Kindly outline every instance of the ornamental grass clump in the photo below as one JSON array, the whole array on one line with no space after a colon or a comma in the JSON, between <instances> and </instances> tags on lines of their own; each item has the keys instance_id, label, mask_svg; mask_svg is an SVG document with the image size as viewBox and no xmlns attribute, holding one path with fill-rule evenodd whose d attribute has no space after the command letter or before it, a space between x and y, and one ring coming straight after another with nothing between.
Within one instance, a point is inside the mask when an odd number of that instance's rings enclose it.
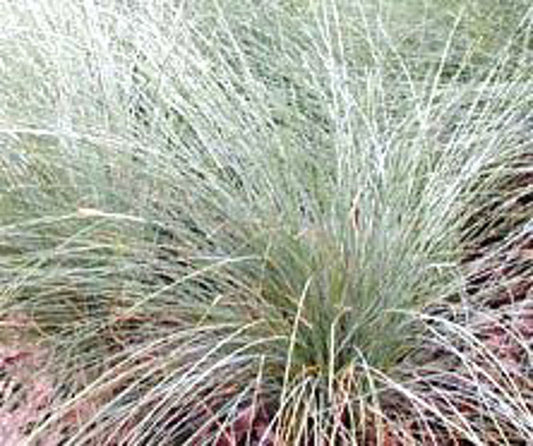
<instances>
[{"instance_id":1,"label":"ornamental grass clump","mask_svg":"<svg viewBox=\"0 0 533 446\"><path fill-rule=\"evenodd\" d=\"M0 37L0 306L3 342L25 342L47 358L37 369L46 376L46 401L19 430L26 444L109 445L444 445L525 445L533 439L533 392L532 381L533 147L532 10L527 4L496 5L505 15L506 31L482 40L494 15L478 16L454 2L430 1L423 8L411 2L285 1L57 2L8 0L0 8L4 24Z\"/></svg>"}]
</instances>

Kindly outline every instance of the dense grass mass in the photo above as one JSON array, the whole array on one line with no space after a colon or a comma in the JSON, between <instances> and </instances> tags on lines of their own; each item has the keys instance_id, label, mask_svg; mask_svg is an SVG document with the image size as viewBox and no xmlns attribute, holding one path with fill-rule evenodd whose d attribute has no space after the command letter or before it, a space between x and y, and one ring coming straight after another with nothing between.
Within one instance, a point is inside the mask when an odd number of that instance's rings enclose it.
<instances>
[{"instance_id":1,"label":"dense grass mass","mask_svg":"<svg viewBox=\"0 0 533 446\"><path fill-rule=\"evenodd\" d=\"M294 0L95 1L7 0L0 4L0 312L3 343L23 342L38 347L47 359L39 371L52 389L31 420L21 423L13 444L127 445L526 445L533 441L533 204L533 11L528 1Z\"/></svg>"}]
</instances>

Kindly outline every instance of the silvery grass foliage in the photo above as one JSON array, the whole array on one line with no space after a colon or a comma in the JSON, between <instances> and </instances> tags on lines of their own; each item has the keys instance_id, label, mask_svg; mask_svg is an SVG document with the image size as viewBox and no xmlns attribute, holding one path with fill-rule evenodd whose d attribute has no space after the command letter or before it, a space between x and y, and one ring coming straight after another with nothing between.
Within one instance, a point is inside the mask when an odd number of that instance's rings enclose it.
<instances>
[{"instance_id":1,"label":"silvery grass foliage","mask_svg":"<svg viewBox=\"0 0 533 446\"><path fill-rule=\"evenodd\" d=\"M54 358L45 370L55 383L42 417L26 425L27 444L54 439L60 431L69 445L252 444L388 444L526 444L533 436L531 319L529 315L531 263L531 146L533 101L531 11L526 3L499 6L509 27L485 40L492 15L478 16L475 2L464 8L456 2L306 0L86 1L7 0L0 7L0 253L1 317L25 319L25 338Z\"/></svg>"}]
</instances>

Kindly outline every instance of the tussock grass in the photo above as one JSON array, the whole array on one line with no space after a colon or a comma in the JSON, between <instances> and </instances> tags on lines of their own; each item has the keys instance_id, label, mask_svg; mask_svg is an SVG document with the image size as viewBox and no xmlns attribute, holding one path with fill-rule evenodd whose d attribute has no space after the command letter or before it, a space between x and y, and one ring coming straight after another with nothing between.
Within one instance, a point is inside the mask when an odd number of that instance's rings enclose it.
<instances>
[{"instance_id":1,"label":"tussock grass","mask_svg":"<svg viewBox=\"0 0 533 446\"><path fill-rule=\"evenodd\" d=\"M69 444L219 444L379 444L526 444L533 436L531 371L532 115L531 8L519 2L500 7L507 29L485 40L493 15L478 15L454 2L380 2L308 1L48 2L5 2L0 9L5 25L0 35L0 299L3 318L24 316L29 321L24 335L54 358L48 372L57 381L42 418L27 428L27 443L50 439L60 430Z\"/></svg>"}]
</instances>

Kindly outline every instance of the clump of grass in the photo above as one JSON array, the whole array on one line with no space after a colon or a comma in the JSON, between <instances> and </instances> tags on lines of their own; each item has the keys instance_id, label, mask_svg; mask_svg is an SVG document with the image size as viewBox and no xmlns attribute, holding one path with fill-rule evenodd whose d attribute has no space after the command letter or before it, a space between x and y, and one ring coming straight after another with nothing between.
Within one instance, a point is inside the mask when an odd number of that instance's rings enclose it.
<instances>
[{"instance_id":1,"label":"clump of grass","mask_svg":"<svg viewBox=\"0 0 533 446\"><path fill-rule=\"evenodd\" d=\"M134 5L118 2L51 5L43 1L0 5L7 24L2 36L1 141L0 281L2 315L29 317L27 336L47 349L54 359L55 395L41 419L28 429L28 443L63 430L69 444L382 444L525 444L533 435L531 379L531 185L526 181L532 149L531 8L506 5L514 33L490 58L473 37L467 10L452 21L406 13L394 2L380 4L337 1L237 2L207 1ZM432 29L436 38L421 33Z\"/></svg>"}]
</instances>

